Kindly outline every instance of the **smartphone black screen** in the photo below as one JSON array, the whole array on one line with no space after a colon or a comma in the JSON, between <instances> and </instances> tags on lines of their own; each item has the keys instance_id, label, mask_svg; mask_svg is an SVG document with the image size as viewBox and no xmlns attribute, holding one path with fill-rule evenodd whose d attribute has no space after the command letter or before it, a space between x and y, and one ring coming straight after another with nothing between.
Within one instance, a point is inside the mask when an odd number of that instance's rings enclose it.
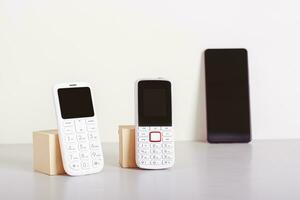
<instances>
[{"instance_id":1,"label":"smartphone black screen","mask_svg":"<svg viewBox=\"0 0 300 200\"><path fill-rule=\"evenodd\" d=\"M89 87L80 87L76 88L64 88L58 89L59 105L60 103L61 114L63 119L76 118L86 117L90 117L94 116L94 112L92 100L91 96L91 92Z\"/></svg>"},{"instance_id":2,"label":"smartphone black screen","mask_svg":"<svg viewBox=\"0 0 300 200\"><path fill-rule=\"evenodd\" d=\"M251 139L250 106L249 93L248 64L247 51L244 49L209 49L205 51L205 63L206 95L207 117L207 131L208 141L212 143L225 142L249 142Z\"/></svg>"},{"instance_id":3,"label":"smartphone black screen","mask_svg":"<svg viewBox=\"0 0 300 200\"><path fill-rule=\"evenodd\" d=\"M171 96L171 84L169 81L159 80L145 80L138 82L138 120L139 126L171 126L172 124Z\"/></svg>"}]
</instances>

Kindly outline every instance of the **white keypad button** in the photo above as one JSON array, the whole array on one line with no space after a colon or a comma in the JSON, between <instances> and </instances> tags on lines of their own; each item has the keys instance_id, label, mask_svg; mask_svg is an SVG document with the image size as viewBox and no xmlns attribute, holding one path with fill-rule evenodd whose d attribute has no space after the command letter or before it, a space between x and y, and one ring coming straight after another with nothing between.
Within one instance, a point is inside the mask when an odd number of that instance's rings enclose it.
<instances>
[{"instance_id":1,"label":"white keypad button","mask_svg":"<svg viewBox=\"0 0 300 200\"><path fill-rule=\"evenodd\" d=\"M149 145L151 146L149 147L159 149L163 146L160 144L153 143Z\"/></svg>"},{"instance_id":2,"label":"white keypad button","mask_svg":"<svg viewBox=\"0 0 300 200\"><path fill-rule=\"evenodd\" d=\"M84 161L81 163L82 169L89 169L90 167L90 165L88 161Z\"/></svg>"},{"instance_id":3,"label":"white keypad button","mask_svg":"<svg viewBox=\"0 0 300 200\"><path fill-rule=\"evenodd\" d=\"M67 160L74 161L79 161L80 159L79 154L77 153L71 153L73 154L68 154L67 158L69 159Z\"/></svg>"},{"instance_id":4,"label":"white keypad button","mask_svg":"<svg viewBox=\"0 0 300 200\"><path fill-rule=\"evenodd\" d=\"M151 149L150 152L152 154L157 154L161 153L161 150L159 149Z\"/></svg>"},{"instance_id":5,"label":"white keypad button","mask_svg":"<svg viewBox=\"0 0 300 200\"><path fill-rule=\"evenodd\" d=\"M96 130L96 125L94 124L88 124L87 127L87 131L90 132L95 132Z\"/></svg>"},{"instance_id":6,"label":"white keypad button","mask_svg":"<svg viewBox=\"0 0 300 200\"><path fill-rule=\"evenodd\" d=\"M69 127L74 125L73 121L71 120L64 120L63 123L64 128L65 127Z\"/></svg>"},{"instance_id":7,"label":"white keypad button","mask_svg":"<svg viewBox=\"0 0 300 200\"><path fill-rule=\"evenodd\" d=\"M63 128L64 132L64 133L69 134L75 133L74 132L74 127L65 127Z\"/></svg>"},{"instance_id":8,"label":"white keypad button","mask_svg":"<svg viewBox=\"0 0 300 200\"><path fill-rule=\"evenodd\" d=\"M88 136L85 134L77 134L77 139L79 143L83 142L87 142L88 140Z\"/></svg>"},{"instance_id":9,"label":"white keypad button","mask_svg":"<svg viewBox=\"0 0 300 200\"><path fill-rule=\"evenodd\" d=\"M150 146L149 144L145 143L141 143L137 146L140 148L148 149Z\"/></svg>"},{"instance_id":10,"label":"white keypad button","mask_svg":"<svg viewBox=\"0 0 300 200\"><path fill-rule=\"evenodd\" d=\"M173 144L171 143L164 143L163 146L165 148L173 148Z\"/></svg>"},{"instance_id":11,"label":"white keypad button","mask_svg":"<svg viewBox=\"0 0 300 200\"><path fill-rule=\"evenodd\" d=\"M88 133L88 139L91 140L97 140L98 138L98 134L95 132L92 132Z\"/></svg>"},{"instance_id":12,"label":"white keypad button","mask_svg":"<svg viewBox=\"0 0 300 200\"><path fill-rule=\"evenodd\" d=\"M87 151L89 149L89 145L88 142L83 142L85 143L79 143L78 147L79 145L79 150L82 151Z\"/></svg>"},{"instance_id":13,"label":"white keypad button","mask_svg":"<svg viewBox=\"0 0 300 200\"><path fill-rule=\"evenodd\" d=\"M172 154L174 152L170 149L163 149L162 153L163 152L165 154Z\"/></svg>"},{"instance_id":14,"label":"white keypad button","mask_svg":"<svg viewBox=\"0 0 300 200\"><path fill-rule=\"evenodd\" d=\"M170 127L161 127L161 130L164 131L172 131L172 128Z\"/></svg>"},{"instance_id":15,"label":"white keypad button","mask_svg":"<svg viewBox=\"0 0 300 200\"><path fill-rule=\"evenodd\" d=\"M90 147L92 150L95 149L100 149L100 143L97 141L91 141L90 143Z\"/></svg>"},{"instance_id":16,"label":"white keypad button","mask_svg":"<svg viewBox=\"0 0 300 200\"><path fill-rule=\"evenodd\" d=\"M153 142L160 142L161 140L161 133L159 132L150 132L150 141Z\"/></svg>"},{"instance_id":17,"label":"white keypad button","mask_svg":"<svg viewBox=\"0 0 300 200\"><path fill-rule=\"evenodd\" d=\"M66 142L71 143L76 142L76 136L72 134L72 136L70 133L69 135L66 135L65 139L66 137Z\"/></svg>"},{"instance_id":18,"label":"white keypad button","mask_svg":"<svg viewBox=\"0 0 300 200\"><path fill-rule=\"evenodd\" d=\"M102 160L102 154L98 151L92 151L91 154L92 159L97 160Z\"/></svg>"},{"instance_id":19,"label":"white keypad button","mask_svg":"<svg viewBox=\"0 0 300 200\"><path fill-rule=\"evenodd\" d=\"M85 125L86 127L85 120L81 119L79 119L75 121L75 124L76 132L80 132L78 133L83 132L87 129L86 128Z\"/></svg>"},{"instance_id":20,"label":"white keypad button","mask_svg":"<svg viewBox=\"0 0 300 200\"><path fill-rule=\"evenodd\" d=\"M141 154L149 154L151 152L147 149L140 149L139 152Z\"/></svg>"},{"instance_id":21,"label":"white keypad button","mask_svg":"<svg viewBox=\"0 0 300 200\"><path fill-rule=\"evenodd\" d=\"M159 154L153 154L155 155L150 155L150 159L154 160L158 160L161 159L162 156Z\"/></svg>"},{"instance_id":22,"label":"white keypad button","mask_svg":"<svg viewBox=\"0 0 300 200\"><path fill-rule=\"evenodd\" d=\"M163 160L162 163L164 165L170 165L172 162L169 160Z\"/></svg>"},{"instance_id":23,"label":"white keypad button","mask_svg":"<svg viewBox=\"0 0 300 200\"><path fill-rule=\"evenodd\" d=\"M93 160L92 163L93 168L96 168L101 166L101 165L100 161L96 160Z\"/></svg>"},{"instance_id":24,"label":"white keypad button","mask_svg":"<svg viewBox=\"0 0 300 200\"><path fill-rule=\"evenodd\" d=\"M80 158L83 160L89 159L89 154L90 156L89 152L85 151L86 152L80 152Z\"/></svg>"},{"instance_id":25,"label":"white keypad button","mask_svg":"<svg viewBox=\"0 0 300 200\"><path fill-rule=\"evenodd\" d=\"M163 137L163 142L169 142L173 141L173 138L171 137Z\"/></svg>"},{"instance_id":26,"label":"white keypad button","mask_svg":"<svg viewBox=\"0 0 300 200\"><path fill-rule=\"evenodd\" d=\"M141 131L149 131L149 127L139 127L138 130Z\"/></svg>"},{"instance_id":27,"label":"white keypad button","mask_svg":"<svg viewBox=\"0 0 300 200\"><path fill-rule=\"evenodd\" d=\"M159 127L150 127L150 131L160 131L162 129Z\"/></svg>"},{"instance_id":28,"label":"white keypad button","mask_svg":"<svg viewBox=\"0 0 300 200\"><path fill-rule=\"evenodd\" d=\"M165 154L164 156L163 154L163 159L170 160L174 159L173 158L173 156L171 155Z\"/></svg>"},{"instance_id":29,"label":"white keypad button","mask_svg":"<svg viewBox=\"0 0 300 200\"><path fill-rule=\"evenodd\" d=\"M167 131L169 132L165 132L161 133L163 134L163 137L171 137L172 136L172 132Z\"/></svg>"},{"instance_id":30,"label":"white keypad button","mask_svg":"<svg viewBox=\"0 0 300 200\"><path fill-rule=\"evenodd\" d=\"M162 164L162 160L153 160L149 163L151 163L151 165L161 165Z\"/></svg>"},{"instance_id":31,"label":"white keypad button","mask_svg":"<svg viewBox=\"0 0 300 200\"><path fill-rule=\"evenodd\" d=\"M141 137L137 139L139 140L137 141L142 142L148 142L150 140L146 137Z\"/></svg>"},{"instance_id":32,"label":"white keypad button","mask_svg":"<svg viewBox=\"0 0 300 200\"><path fill-rule=\"evenodd\" d=\"M147 160L151 157L149 155L145 155L141 154L140 156L139 154L139 159L143 160Z\"/></svg>"},{"instance_id":33,"label":"white keypad button","mask_svg":"<svg viewBox=\"0 0 300 200\"><path fill-rule=\"evenodd\" d=\"M149 134L149 132L145 131L139 131L138 133L139 137L147 137Z\"/></svg>"},{"instance_id":34,"label":"white keypad button","mask_svg":"<svg viewBox=\"0 0 300 200\"><path fill-rule=\"evenodd\" d=\"M71 162L70 164L70 168L74 170L80 170L80 162Z\"/></svg>"},{"instance_id":35,"label":"white keypad button","mask_svg":"<svg viewBox=\"0 0 300 200\"><path fill-rule=\"evenodd\" d=\"M150 163L150 161L144 160L140 160L140 162L139 163L143 165L149 165Z\"/></svg>"},{"instance_id":36,"label":"white keypad button","mask_svg":"<svg viewBox=\"0 0 300 200\"><path fill-rule=\"evenodd\" d=\"M87 119L86 122L88 124L96 124L96 120L94 119Z\"/></svg>"},{"instance_id":37,"label":"white keypad button","mask_svg":"<svg viewBox=\"0 0 300 200\"><path fill-rule=\"evenodd\" d=\"M69 151L76 151L77 149L77 148L76 144L68 144L67 146L66 144L66 149Z\"/></svg>"},{"instance_id":38,"label":"white keypad button","mask_svg":"<svg viewBox=\"0 0 300 200\"><path fill-rule=\"evenodd\" d=\"M161 149L150 149L150 153L153 154L160 154L161 153Z\"/></svg>"}]
</instances>

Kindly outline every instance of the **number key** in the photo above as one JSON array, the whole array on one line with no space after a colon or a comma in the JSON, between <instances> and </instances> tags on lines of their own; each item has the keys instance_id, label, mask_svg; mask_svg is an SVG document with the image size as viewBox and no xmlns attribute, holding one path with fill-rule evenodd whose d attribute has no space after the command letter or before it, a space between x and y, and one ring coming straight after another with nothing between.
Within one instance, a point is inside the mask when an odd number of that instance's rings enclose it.
<instances>
[{"instance_id":1,"label":"number key","mask_svg":"<svg viewBox=\"0 0 300 200\"><path fill-rule=\"evenodd\" d=\"M140 149L139 152L141 154L149 154L149 150L145 149Z\"/></svg>"},{"instance_id":2,"label":"number key","mask_svg":"<svg viewBox=\"0 0 300 200\"><path fill-rule=\"evenodd\" d=\"M70 143L77 141L76 140L76 139L75 135L66 135L66 137L65 137L67 142Z\"/></svg>"},{"instance_id":3,"label":"number key","mask_svg":"<svg viewBox=\"0 0 300 200\"><path fill-rule=\"evenodd\" d=\"M68 144L66 147L67 150L70 151L76 151L77 150L76 145L77 144Z\"/></svg>"},{"instance_id":4,"label":"number key","mask_svg":"<svg viewBox=\"0 0 300 200\"><path fill-rule=\"evenodd\" d=\"M161 159L161 155L157 154L153 154L155 155L151 155L150 158L150 159L157 160Z\"/></svg>"},{"instance_id":5,"label":"number key","mask_svg":"<svg viewBox=\"0 0 300 200\"><path fill-rule=\"evenodd\" d=\"M82 160L89 159L89 153L87 152L81 152L80 155L80 157Z\"/></svg>"},{"instance_id":6,"label":"number key","mask_svg":"<svg viewBox=\"0 0 300 200\"><path fill-rule=\"evenodd\" d=\"M138 147L141 148L146 148L146 149L150 147L149 144L145 143L139 143Z\"/></svg>"},{"instance_id":7,"label":"number key","mask_svg":"<svg viewBox=\"0 0 300 200\"><path fill-rule=\"evenodd\" d=\"M152 144L154 143L150 144L150 147L153 148L157 148L157 149L161 148L161 144Z\"/></svg>"},{"instance_id":8,"label":"number key","mask_svg":"<svg viewBox=\"0 0 300 200\"><path fill-rule=\"evenodd\" d=\"M163 159L172 160L173 158L173 156L171 155L163 155Z\"/></svg>"},{"instance_id":9,"label":"number key","mask_svg":"<svg viewBox=\"0 0 300 200\"><path fill-rule=\"evenodd\" d=\"M162 153L163 152L165 154L172 154L174 152L170 149L163 149Z\"/></svg>"},{"instance_id":10,"label":"number key","mask_svg":"<svg viewBox=\"0 0 300 200\"><path fill-rule=\"evenodd\" d=\"M73 154L68 154L68 160L73 161L79 161L80 157L79 159L79 154L77 153L71 153Z\"/></svg>"},{"instance_id":11,"label":"number key","mask_svg":"<svg viewBox=\"0 0 300 200\"><path fill-rule=\"evenodd\" d=\"M91 154L92 159L97 160L102 160L102 154L100 152L96 151L92 151Z\"/></svg>"},{"instance_id":12,"label":"number key","mask_svg":"<svg viewBox=\"0 0 300 200\"><path fill-rule=\"evenodd\" d=\"M86 122L88 124L95 124L96 122L96 120L94 119L87 119Z\"/></svg>"},{"instance_id":13,"label":"number key","mask_svg":"<svg viewBox=\"0 0 300 200\"><path fill-rule=\"evenodd\" d=\"M87 142L83 143L79 143L79 150L81 151L85 151L89 149L89 146Z\"/></svg>"},{"instance_id":14,"label":"number key","mask_svg":"<svg viewBox=\"0 0 300 200\"><path fill-rule=\"evenodd\" d=\"M92 132L88 133L88 136L89 140L97 140L98 136L99 135L95 132Z\"/></svg>"},{"instance_id":15,"label":"number key","mask_svg":"<svg viewBox=\"0 0 300 200\"><path fill-rule=\"evenodd\" d=\"M95 149L100 149L100 145L98 141L91 141L90 143L90 147L92 150Z\"/></svg>"},{"instance_id":16,"label":"number key","mask_svg":"<svg viewBox=\"0 0 300 200\"><path fill-rule=\"evenodd\" d=\"M140 137L147 137L149 134L149 132L141 131L139 131L138 134Z\"/></svg>"},{"instance_id":17,"label":"number key","mask_svg":"<svg viewBox=\"0 0 300 200\"><path fill-rule=\"evenodd\" d=\"M139 154L139 159L144 160L148 160L150 158L148 157L150 156L141 154L140 156Z\"/></svg>"},{"instance_id":18,"label":"number key","mask_svg":"<svg viewBox=\"0 0 300 200\"><path fill-rule=\"evenodd\" d=\"M87 142L88 140L87 135L85 134L77 134L77 138L78 142Z\"/></svg>"},{"instance_id":19,"label":"number key","mask_svg":"<svg viewBox=\"0 0 300 200\"><path fill-rule=\"evenodd\" d=\"M90 165L88 161L84 161L81 163L82 169L89 169L90 167Z\"/></svg>"},{"instance_id":20,"label":"number key","mask_svg":"<svg viewBox=\"0 0 300 200\"><path fill-rule=\"evenodd\" d=\"M173 148L173 144L171 143L164 143L163 146L165 148Z\"/></svg>"}]
</instances>

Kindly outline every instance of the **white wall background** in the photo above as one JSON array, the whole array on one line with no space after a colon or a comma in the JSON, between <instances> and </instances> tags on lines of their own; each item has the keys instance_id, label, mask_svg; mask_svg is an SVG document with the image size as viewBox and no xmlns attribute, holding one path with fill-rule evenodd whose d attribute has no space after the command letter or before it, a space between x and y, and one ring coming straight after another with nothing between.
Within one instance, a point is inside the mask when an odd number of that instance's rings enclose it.
<instances>
[{"instance_id":1,"label":"white wall background","mask_svg":"<svg viewBox=\"0 0 300 200\"><path fill-rule=\"evenodd\" d=\"M56 128L56 124L51 89L53 83L77 80L88 81L92 83L94 91L96 111L98 115L102 141L117 141L117 125L122 124L133 124L133 91L134 81L139 78L163 76L173 81L174 122L176 126L176 139L181 140L198 140L203 130L203 106L201 66L203 49L210 48L243 47L248 49L249 54L253 137L257 139L284 138L300 138L300 26L299 1L293 0L278 1L274 0L254 0L250 1L232 0L154 0L150 1L132 0L112 0L108 1L94 0L81 1L77 0L0 0L0 143L30 143L32 130Z\"/></svg>"}]
</instances>

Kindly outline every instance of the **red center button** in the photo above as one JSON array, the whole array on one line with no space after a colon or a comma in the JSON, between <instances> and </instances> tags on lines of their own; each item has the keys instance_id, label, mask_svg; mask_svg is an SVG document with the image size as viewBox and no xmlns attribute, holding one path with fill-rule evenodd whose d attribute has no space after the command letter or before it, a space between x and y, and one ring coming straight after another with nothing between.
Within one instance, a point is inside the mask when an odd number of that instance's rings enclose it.
<instances>
[{"instance_id":1,"label":"red center button","mask_svg":"<svg viewBox=\"0 0 300 200\"><path fill-rule=\"evenodd\" d=\"M154 132L150 132L149 136L150 142L160 142L161 140L161 132L155 131Z\"/></svg>"}]
</instances>

